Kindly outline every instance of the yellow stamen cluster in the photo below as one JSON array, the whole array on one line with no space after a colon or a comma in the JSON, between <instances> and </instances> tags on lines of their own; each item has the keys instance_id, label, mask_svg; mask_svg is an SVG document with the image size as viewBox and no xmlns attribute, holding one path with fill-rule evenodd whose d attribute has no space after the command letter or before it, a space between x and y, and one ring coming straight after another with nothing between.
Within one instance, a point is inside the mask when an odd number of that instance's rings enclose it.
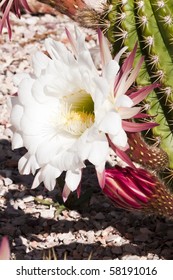
<instances>
[{"instance_id":1,"label":"yellow stamen cluster","mask_svg":"<svg viewBox=\"0 0 173 280\"><path fill-rule=\"evenodd\" d=\"M74 135L78 136L82 134L86 129L91 127L94 121L94 114L82 112L78 111L79 112L71 111L65 116L64 129L64 130Z\"/></svg>"}]
</instances>

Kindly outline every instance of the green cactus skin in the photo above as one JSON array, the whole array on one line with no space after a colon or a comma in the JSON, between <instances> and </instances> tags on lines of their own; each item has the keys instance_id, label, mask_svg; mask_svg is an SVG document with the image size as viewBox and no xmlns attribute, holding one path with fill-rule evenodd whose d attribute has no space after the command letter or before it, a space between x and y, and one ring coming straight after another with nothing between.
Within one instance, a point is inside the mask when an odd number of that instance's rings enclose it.
<instances>
[{"instance_id":1,"label":"green cactus skin","mask_svg":"<svg viewBox=\"0 0 173 280\"><path fill-rule=\"evenodd\" d=\"M149 105L148 113L152 116L155 116L155 121L160 124L153 129L153 135L160 138L160 147L168 154L169 160L169 168L173 170L173 4L172 0L111 0L112 9L108 16L110 23L110 27L107 33L107 37L111 42L113 46L113 51L116 53L123 45L127 46L130 52L133 48L135 43L138 42L137 60L142 54L145 58L145 62L137 79L137 85L141 86L152 83L157 81L161 86L146 97L146 101Z\"/></svg>"}]
</instances>

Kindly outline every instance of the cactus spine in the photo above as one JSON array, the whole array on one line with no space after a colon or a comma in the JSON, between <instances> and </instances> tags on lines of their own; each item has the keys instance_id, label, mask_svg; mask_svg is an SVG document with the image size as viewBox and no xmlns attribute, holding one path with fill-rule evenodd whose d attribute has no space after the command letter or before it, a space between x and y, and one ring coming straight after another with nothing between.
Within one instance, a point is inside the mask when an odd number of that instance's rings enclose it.
<instances>
[{"instance_id":1,"label":"cactus spine","mask_svg":"<svg viewBox=\"0 0 173 280\"><path fill-rule=\"evenodd\" d=\"M110 23L110 27L107 35L113 46L114 53L116 52L124 45L128 46L129 51L131 51L136 41L138 41L138 55L143 55L145 58L145 63L137 79L138 86L142 86L156 81L160 83L160 87L154 91L147 97L146 101L149 105L148 113L152 116L155 116L155 122L161 124L153 129L153 134L161 139L160 144L161 148L168 154L169 160L169 168L173 169L173 7L172 0L113 0L109 2L112 4L112 9L108 16Z\"/></svg>"}]
</instances>

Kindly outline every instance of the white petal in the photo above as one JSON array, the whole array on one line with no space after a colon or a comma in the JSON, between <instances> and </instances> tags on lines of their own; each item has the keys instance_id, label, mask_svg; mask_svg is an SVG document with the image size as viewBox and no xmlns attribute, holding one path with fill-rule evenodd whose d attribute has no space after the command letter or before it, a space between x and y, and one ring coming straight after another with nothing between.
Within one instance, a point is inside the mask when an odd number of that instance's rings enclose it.
<instances>
[{"instance_id":1,"label":"white petal","mask_svg":"<svg viewBox=\"0 0 173 280\"><path fill-rule=\"evenodd\" d=\"M107 79L105 79L101 77L94 77L93 80L95 84L95 92L93 96L94 103L95 109L96 111L99 107L100 108L110 92L110 87L106 80Z\"/></svg>"},{"instance_id":2,"label":"white petal","mask_svg":"<svg viewBox=\"0 0 173 280\"><path fill-rule=\"evenodd\" d=\"M121 95L123 96L118 96L120 97L116 98L116 106L119 107L127 107L129 108L133 106L133 102L131 98L125 95Z\"/></svg>"},{"instance_id":3,"label":"white petal","mask_svg":"<svg viewBox=\"0 0 173 280\"><path fill-rule=\"evenodd\" d=\"M41 52L38 51L33 55L32 60L32 64L34 72L34 73L38 78L41 75L43 70L45 70L48 65L48 64L50 60L50 58L48 56Z\"/></svg>"},{"instance_id":4,"label":"white petal","mask_svg":"<svg viewBox=\"0 0 173 280\"><path fill-rule=\"evenodd\" d=\"M119 115L120 113L121 119L129 119L133 117L140 112L141 108L142 107L134 107L130 108L124 107L120 107L118 110Z\"/></svg>"},{"instance_id":5,"label":"white petal","mask_svg":"<svg viewBox=\"0 0 173 280\"><path fill-rule=\"evenodd\" d=\"M108 44L108 40L104 37L103 33L99 30L98 32L99 42L100 51L102 62L103 67L107 64L108 64L111 59L112 61L112 58L110 50Z\"/></svg>"},{"instance_id":6,"label":"white petal","mask_svg":"<svg viewBox=\"0 0 173 280\"><path fill-rule=\"evenodd\" d=\"M65 180L66 184L71 191L75 191L79 185L79 184L81 180L81 174L82 174L81 170L78 170L74 171L68 170L66 173L66 175Z\"/></svg>"},{"instance_id":7,"label":"white petal","mask_svg":"<svg viewBox=\"0 0 173 280\"><path fill-rule=\"evenodd\" d=\"M12 139L12 149L16 149L20 148L24 146L22 137L20 133L16 132L14 132Z\"/></svg>"},{"instance_id":8,"label":"white petal","mask_svg":"<svg viewBox=\"0 0 173 280\"><path fill-rule=\"evenodd\" d=\"M117 73L118 73L120 67L118 63L116 61L112 60L106 65L105 66L103 72L103 76L106 78L109 83L113 82Z\"/></svg>"},{"instance_id":9,"label":"white petal","mask_svg":"<svg viewBox=\"0 0 173 280\"><path fill-rule=\"evenodd\" d=\"M78 142L78 151L79 155L83 161L88 160L93 164L98 166L99 165L105 162L109 152L109 147L107 139L105 135L100 133L97 132L99 131L94 131L95 129L94 127L87 132L89 133L85 133Z\"/></svg>"},{"instance_id":10,"label":"white petal","mask_svg":"<svg viewBox=\"0 0 173 280\"><path fill-rule=\"evenodd\" d=\"M50 191L52 191L54 188L56 184L56 179L61 175L61 171L54 167L48 164L43 168L42 169L42 176L45 187Z\"/></svg>"},{"instance_id":11,"label":"white petal","mask_svg":"<svg viewBox=\"0 0 173 280\"><path fill-rule=\"evenodd\" d=\"M41 168L38 172L35 177L32 185L32 189L38 187L43 181L45 186L49 191L52 191L54 188L56 184L56 180L61 174L61 172L56 168L50 165L46 165L45 167Z\"/></svg>"},{"instance_id":12,"label":"white petal","mask_svg":"<svg viewBox=\"0 0 173 280\"><path fill-rule=\"evenodd\" d=\"M23 110L24 111L22 106L19 104L17 104L18 99L16 98L12 98L12 100L16 102L15 106L13 103L13 110L12 108L10 119L11 117L11 123L15 128L16 130L20 130L21 128L21 118L23 114Z\"/></svg>"},{"instance_id":13,"label":"white petal","mask_svg":"<svg viewBox=\"0 0 173 280\"><path fill-rule=\"evenodd\" d=\"M115 135L119 132L122 127L121 120L121 118L119 114L115 112L111 111L109 112L105 115L103 119L100 123L98 127L101 132L102 130L102 132L110 134Z\"/></svg>"},{"instance_id":14,"label":"white petal","mask_svg":"<svg viewBox=\"0 0 173 280\"><path fill-rule=\"evenodd\" d=\"M32 184L31 188L34 189L38 187L43 181L42 176L42 172L43 171L39 170L36 175Z\"/></svg>"},{"instance_id":15,"label":"white petal","mask_svg":"<svg viewBox=\"0 0 173 280\"><path fill-rule=\"evenodd\" d=\"M61 150L63 151L60 153L52 159L51 164L56 167L63 172L63 171L72 170L81 169L86 166L85 165L78 155L77 152L72 150L72 151L69 150L65 151Z\"/></svg>"},{"instance_id":16,"label":"white petal","mask_svg":"<svg viewBox=\"0 0 173 280\"><path fill-rule=\"evenodd\" d=\"M83 67L93 72L93 74L96 74L97 76L98 73L93 61L91 57L91 55L89 51L88 50L84 50L86 51L80 52L78 59L78 61L80 69L84 68Z\"/></svg>"},{"instance_id":17,"label":"white petal","mask_svg":"<svg viewBox=\"0 0 173 280\"><path fill-rule=\"evenodd\" d=\"M109 149L109 147L107 141L93 141L95 142L91 144L90 154L89 152L88 159L89 161L96 166L99 166L101 164L105 165L106 160L108 155Z\"/></svg>"},{"instance_id":18,"label":"white petal","mask_svg":"<svg viewBox=\"0 0 173 280\"><path fill-rule=\"evenodd\" d=\"M45 45L47 50L49 54L53 60L59 60L64 62L65 64L70 65L72 63L74 63L74 57L71 52L67 50L67 49L61 42L57 42L50 38L47 38L45 41Z\"/></svg>"},{"instance_id":19,"label":"white petal","mask_svg":"<svg viewBox=\"0 0 173 280\"><path fill-rule=\"evenodd\" d=\"M49 135L48 137L44 138L43 142L38 146L36 153L36 157L40 165L42 165L46 164L52 160L61 150L62 152L63 147L63 143L59 140L61 138L57 135Z\"/></svg>"},{"instance_id":20,"label":"white petal","mask_svg":"<svg viewBox=\"0 0 173 280\"><path fill-rule=\"evenodd\" d=\"M47 95L45 93L45 88L43 83L44 82L40 80L42 79L36 79L38 80L34 81L31 91L32 91L33 98L34 97L38 103L44 103L49 100L49 96L48 98Z\"/></svg>"},{"instance_id":21,"label":"white petal","mask_svg":"<svg viewBox=\"0 0 173 280\"><path fill-rule=\"evenodd\" d=\"M34 101L32 96L31 93L32 86L34 82L34 80L29 77L30 78L23 79L20 84L18 90L18 98L20 103L25 106L26 105L28 106L32 106Z\"/></svg>"},{"instance_id":22,"label":"white petal","mask_svg":"<svg viewBox=\"0 0 173 280\"><path fill-rule=\"evenodd\" d=\"M122 129L117 133L119 134L113 135L109 135L109 136L111 140L114 145L120 148L125 148L127 144L127 136L124 130Z\"/></svg>"},{"instance_id":23,"label":"white petal","mask_svg":"<svg viewBox=\"0 0 173 280\"><path fill-rule=\"evenodd\" d=\"M27 153L19 160L18 167L20 173L26 175L31 174L29 173L35 174L36 170L40 167L39 166L36 160L34 155L29 155L29 153Z\"/></svg>"},{"instance_id":24,"label":"white petal","mask_svg":"<svg viewBox=\"0 0 173 280\"><path fill-rule=\"evenodd\" d=\"M26 73L17 73L19 74L15 74L13 77L13 82L15 86L19 86L20 82L24 79L26 78L30 78L30 75Z\"/></svg>"}]
</instances>

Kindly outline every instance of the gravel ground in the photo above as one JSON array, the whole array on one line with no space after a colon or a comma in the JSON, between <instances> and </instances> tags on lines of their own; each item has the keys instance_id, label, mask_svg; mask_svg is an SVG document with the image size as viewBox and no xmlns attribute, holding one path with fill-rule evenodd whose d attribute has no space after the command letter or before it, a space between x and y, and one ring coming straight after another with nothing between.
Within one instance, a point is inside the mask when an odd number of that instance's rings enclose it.
<instances>
[{"instance_id":1,"label":"gravel ground","mask_svg":"<svg viewBox=\"0 0 173 280\"><path fill-rule=\"evenodd\" d=\"M57 188L52 192L48 192L43 185L34 190L31 190L33 176L22 176L18 173L17 166L18 159L26 152L23 148L15 151L11 150L9 123L9 112L7 106L9 96L15 93L17 89L13 86L12 78L15 73L26 72L31 70L30 63L30 58L35 49L44 49L43 43L45 38L49 36L68 45L64 31L65 26L72 31L74 23L64 16L40 15L34 16L28 15L24 15L20 21L12 16L13 26L13 37L10 43L6 31L0 38L0 155L0 237L4 235L8 235L10 240L12 255L11 259L23 259L28 260L33 259L52 258L63 259L119 259L124 260L169 259L173 259L173 221L161 217L145 216L144 214L128 212L118 209L102 194L99 188L93 167L89 165L83 176L83 193L79 201L73 194L65 205L62 205L59 188ZM85 29L88 46L92 48L95 46L96 40L95 34Z\"/></svg>"}]
</instances>

